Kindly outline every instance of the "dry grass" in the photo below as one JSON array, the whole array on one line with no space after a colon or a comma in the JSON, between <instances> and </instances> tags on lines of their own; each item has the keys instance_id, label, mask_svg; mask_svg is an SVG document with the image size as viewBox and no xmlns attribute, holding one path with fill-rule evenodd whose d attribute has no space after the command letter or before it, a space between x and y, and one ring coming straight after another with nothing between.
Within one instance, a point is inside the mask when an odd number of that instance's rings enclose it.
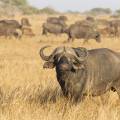
<instances>
[{"instance_id":1,"label":"dry grass","mask_svg":"<svg viewBox=\"0 0 120 120\"><path fill-rule=\"evenodd\" d=\"M53 48L63 45L76 47L83 46L80 40L76 40L72 43L64 43L68 37L65 35L58 36L50 35L46 37L41 35L41 27L47 16L43 15L44 16L33 16L29 18L33 25L33 30L36 34L36 36L32 38L23 36L22 40L11 39L7 40L3 38L0 38L0 120L120 120L120 101L116 93L110 92L107 93L101 97L87 98L82 102L76 105L71 105L71 103L62 96L61 90L58 84L56 79L54 70L43 70L42 66L43 62L40 58L38 53L40 48L45 45L52 45L52 48L50 48L45 52L49 54L49 51L52 51ZM89 41L89 44L84 45L87 49L105 47L112 49L116 51L120 51L120 39L108 38L103 38L102 43L98 44L93 40ZM81 16L70 16L69 14L69 19L68 24L72 23L78 19L82 19ZM20 17L16 17L16 19L20 19Z\"/></svg>"}]
</instances>

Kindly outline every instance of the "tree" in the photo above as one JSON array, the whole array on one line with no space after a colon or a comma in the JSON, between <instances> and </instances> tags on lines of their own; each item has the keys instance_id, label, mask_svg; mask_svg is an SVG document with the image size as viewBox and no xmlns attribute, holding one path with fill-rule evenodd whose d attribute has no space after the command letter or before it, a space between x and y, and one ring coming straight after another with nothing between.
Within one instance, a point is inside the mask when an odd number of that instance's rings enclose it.
<instances>
[{"instance_id":1,"label":"tree","mask_svg":"<svg viewBox=\"0 0 120 120\"><path fill-rule=\"evenodd\" d=\"M26 0L11 0L11 2L13 5L20 6L27 6L28 5Z\"/></svg>"},{"instance_id":2,"label":"tree","mask_svg":"<svg viewBox=\"0 0 120 120\"><path fill-rule=\"evenodd\" d=\"M94 8L90 10L91 13L96 14L111 14L112 12L110 8Z\"/></svg>"},{"instance_id":3,"label":"tree","mask_svg":"<svg viewBox=\"0 0 120 120\"><path fill-rule=\"evenodd\" d=\"M60 13L54 9L50 7L46 7L42 9L40 9L40 13L41 13L54 14Z\"/></svg>"},{"instance_id":4,"label":"tree","mask_svg":"<svg viewBox=\"0 0 120 120\"><path fill-rule=\"evenodd\" d=\"M21 13L26 14L38 14L39 13L39 9L33 7L28 4L27 0L0 0L0 3L2 3L0 7L2 10L3 11L7 10L6 11L6 15L7 13L11 13L11 14L17 11L20 11ZM12 11L12 9L15 9L16 11ZM1 10L0 12L2 13Z\"/></svg>"},{"instance_id":5,"label":"tree","mask_svg":"<svg viewBox=\"0 0 120 120\"><path fill-rule=\"evenodd\" d=\"M23 6L28 5L27 0L0 0L2 2L5 4L8 4L18 6Z\"/></svg>"},{"instance_id":6,"label":"tree","mask_svg":"<svg viewBox=\"0 0 120 120\"><path fill-rule=\"evenodd\" d=\"M115 11L115 13L120 15L120 9L119 9Z\"/></svg>"}]
</instances>

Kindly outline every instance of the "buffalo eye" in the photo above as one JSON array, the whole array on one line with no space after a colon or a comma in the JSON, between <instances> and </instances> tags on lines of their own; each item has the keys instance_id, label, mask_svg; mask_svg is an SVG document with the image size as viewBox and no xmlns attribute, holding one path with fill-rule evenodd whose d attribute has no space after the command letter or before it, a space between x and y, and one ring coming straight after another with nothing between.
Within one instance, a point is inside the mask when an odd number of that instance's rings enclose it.
<instances>
[{"instance_id":1,"label":"buffalo eye","mask_svg":"<svg viewBox=\"0 0 120 120\"><path fill-rule=\"evenodd\" d=\"M55 64L59 62L61 57L61 55L59 54L57 55L55 55L54 58L54 62Z\"/></svg>"},{"instance_id":2,"label":"buffalo eye","mask_svg":"<svg viewBox=\"0 0 120 120\"><path fill-rule=\"evenodd\" d=\"M43 68L47 68L51 69L55 67L54 63L50 62L45 62L43 66Z\"/></svg>"},{"instance_id":3,"label":"buffalo eye","mask_svg":"<svg viewBox=\"0 0 120 120\"><path fill-rule=\"evenodd\" d=\"M78 61L74 60L76 59L71 59L72 63L75 64L79 64Z\"/></svg>"},{"instance_id":4,"label":"buffalo eye","mask_svg":"<svg viewBox=\"0 0 120 120\"><path fill-rule=\"evenodd\" d=\"M85 68L83 64L76 62L73 63L73 68L76 69L84 69Z\"/></svg>"},{"instance_id":5,"label":"buffalo eye","mask_svg":"<svg viewBox=\"0 0 120 120\"><path fill-rule=\"evenodd\" d=\"M81 64L77 62L72 63L77 66L79 66Z\"/></svg>"}]
</instances>

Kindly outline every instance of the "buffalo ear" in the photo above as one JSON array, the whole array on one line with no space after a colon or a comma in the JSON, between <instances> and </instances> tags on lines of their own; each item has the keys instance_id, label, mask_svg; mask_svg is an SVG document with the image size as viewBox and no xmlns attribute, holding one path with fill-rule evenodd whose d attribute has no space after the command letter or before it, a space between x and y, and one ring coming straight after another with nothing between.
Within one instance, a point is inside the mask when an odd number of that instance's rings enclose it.
<instances>
[{"instance_id":1,"label":"buffalo ear","mask_svg":"<svg viewBox=\"0 0 120 120\"><path fill-rule=\"evenodd\" d=\"M76 54L79 58L80 61L84 61L88 55L88 50L86 48L82 47L77 47L79 48L74 48Z\"/></svg>"},{"instance_id":2,"label":"buffalo ear","mask_svg":"<svg viewBox=\"0 0 120 120\"><path fill-rule=\"evenodd\" d=\"M55 67L54 63L52 62L45 62L43 66L43 68L47 68L51 69Z\"/></svg>"}]
</instances>

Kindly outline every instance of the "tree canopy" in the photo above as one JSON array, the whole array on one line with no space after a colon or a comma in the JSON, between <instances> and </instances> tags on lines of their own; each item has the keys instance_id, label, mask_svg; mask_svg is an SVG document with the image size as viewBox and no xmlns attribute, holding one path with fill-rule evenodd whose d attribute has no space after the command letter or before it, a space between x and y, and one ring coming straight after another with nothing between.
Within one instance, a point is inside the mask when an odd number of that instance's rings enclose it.
<instances>
[{"instance_id":1,"label":"tree canopy","mask_svg":"<svg viewBox=\"0 0 120 120\"><path fill-rule=\"evenodd\" d=\"M25 0L0 0L2 2L6 4L9 4L19 6L23 6L27 5L27 1Z\"/></svg>"},{"instance_id":2,"label":"tree canopy","mask_svg":"<svg viewBox=\"0 0 120 120\"><path fill-rule=\"evenodd\" d=\"M113 13L112 12L110 8L94 8L90 10L91 12L96 13L109 14Z\"/></svg>"}]
</instances>

